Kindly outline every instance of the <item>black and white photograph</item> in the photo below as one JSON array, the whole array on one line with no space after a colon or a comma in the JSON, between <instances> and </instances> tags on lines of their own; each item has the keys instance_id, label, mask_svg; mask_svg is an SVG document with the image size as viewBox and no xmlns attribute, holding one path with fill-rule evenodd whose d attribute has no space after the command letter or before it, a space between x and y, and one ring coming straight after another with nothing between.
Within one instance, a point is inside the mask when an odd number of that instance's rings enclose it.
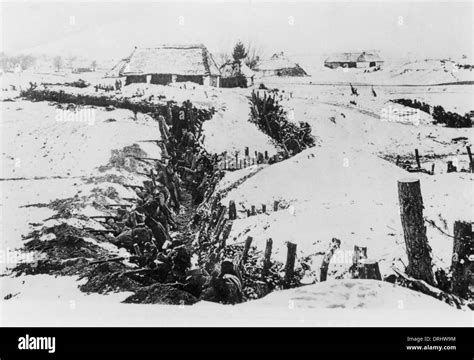
<instances>
[{"instance_id":1,"label":"black and white photograph","mask_svg":"<svg viewBox=\"0 0 474 360\"><path fill-rule=\"evenodd\" d=\"M224 1L63 1L29 0L0 2L0 327L5 328L228 328L389 328L427 328L424 333L407 333L401 346L406 353L438 352L451 359L462 345L455 336L430 334L429 328L473 328L474 250L472 223L474 218L473 147L474 98L473 1L369 1ZM21 352L54 353L61 341L23 330L13 346Z\"/></svg>"}]
</instances>

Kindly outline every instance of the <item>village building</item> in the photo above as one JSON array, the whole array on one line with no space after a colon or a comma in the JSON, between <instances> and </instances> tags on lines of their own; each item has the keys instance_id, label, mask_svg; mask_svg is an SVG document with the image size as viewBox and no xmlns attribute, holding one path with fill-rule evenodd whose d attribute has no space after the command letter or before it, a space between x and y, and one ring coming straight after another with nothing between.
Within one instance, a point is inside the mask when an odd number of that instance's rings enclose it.
<instances>
[{"instance_id":1,"label":"village building","mask_svg":"<svg viewBox=\"0 0 474 360\"><path fill-rule=\"evenodd\" d=\"M111 73L116 73L118 76L126 78L125 83L127 85L133 83L145 83L165 85L176 82L185 82L190 81L198 84L219 87L220 77L220 72L211 55L203 44L195 45L163 45L152 48L135 48L129 57L123 59L112 69Z\"/></svg>"},{"instance_id":2,"label":"village building","mask_svg":"<svg viewBox=\"0 0 474 360\"><path fill-rule=\"evenodd\" d=\"M255 70L263 77L270 76L306 76L308 75L303 68L302 68L296 63L291 60L281 51L280 53L272 55L270 59L260 62L257 66Z\"/></svg>"},{"instance_id":3,"label":"village building","mask_svg":"<svg viewBox=\"0 0 474 360\"><path fill-rule=\"evenodd\" d=\"M364 52L343 53L335 55L326 59L324 65L327 67L334 69L339 67L348 68L361 68L378 67L382 66L384 62L377 53L371 53L363 51Z\"/></svg>"},{"instance_id":4,"label":"village building","mask_svg":"<svg viewBox=\"0 0 474 360\"><path fill-rule=\"evenodd\" d=\"M254 82L255 74L242 60L237 61L229 60L220 67L221 79L221 87L246 87L253 86Z\"/></svg>"}]
</instances>

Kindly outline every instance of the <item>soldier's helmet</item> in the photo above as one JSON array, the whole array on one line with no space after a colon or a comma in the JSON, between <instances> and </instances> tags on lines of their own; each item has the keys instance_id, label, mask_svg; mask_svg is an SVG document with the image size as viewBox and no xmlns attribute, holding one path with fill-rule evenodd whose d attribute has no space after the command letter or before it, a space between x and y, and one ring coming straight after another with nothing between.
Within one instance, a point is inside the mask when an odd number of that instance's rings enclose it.
<instances>
[{"instance_id":1,"label":"soldier's helmet","mask_svg":"<svg viewBox=\"0 0 474 360\"><path fill-rule=\"evenodd\" d=\"M221 275L226 274L232 274L235 272L234 265L232 260L228 258L225 258L221 263Z\"/></svg>"}]
</instances>

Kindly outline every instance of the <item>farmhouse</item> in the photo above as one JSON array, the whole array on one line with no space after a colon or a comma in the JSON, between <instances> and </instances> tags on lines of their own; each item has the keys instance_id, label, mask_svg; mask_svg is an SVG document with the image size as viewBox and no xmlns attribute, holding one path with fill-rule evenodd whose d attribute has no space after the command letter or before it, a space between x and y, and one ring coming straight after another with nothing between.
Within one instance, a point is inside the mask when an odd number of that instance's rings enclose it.
<instances>
[{"instance_id":1,"label":"farmhouse","mask_svg":"<svg viewBox=\"0 0 474 360\"><path fill-rule=\"evenodd\" d=\"M195 45L163 45L152 48L135 48L129 57L121 60L112 70L112 73L116 73L120 76L126 77L126 85L133 83L146 83L166 85L170 83L191 81L198 84L219 87L220 77L220 72L211 55L203 44L197 44Z\"/></svg>"},{"instance_id":2,"label":"farmhouse","mask_svg":"<svg viewBox=\"0 0 474 360\"><path fill-rule=\"evenodd\" d=\"M252 86L254 82L255 73L242 61L235 61L229 60L220 67L221 79L221 87L245 87Z\"/></svg>"},{"instance_id":3,"label":"farmhouse","mask_svg":"<svg viewBox=\"0 0 474 360\"><path fill-rule=\"evenodd\" d=\"M377 67L383 65L384 61L380 58L378 54L366 52L365 51L361 53L343 53L335 55L325 60L324 66L334 69L339 67L350 68L358 68Z\"/></svg>"},{"instance_id":4,"label":"farmhouse","mask_svg":"<svg viewBox=\"0 0 474 360\"><path fill-rule=\"evenodd\" d=\"M274 54L270 59L263 61L257 65L256 71L263 77L268 76L307 76L307 73L296 63L292 61L282 52L278 54Z\"/></svg>"}]
</instances>

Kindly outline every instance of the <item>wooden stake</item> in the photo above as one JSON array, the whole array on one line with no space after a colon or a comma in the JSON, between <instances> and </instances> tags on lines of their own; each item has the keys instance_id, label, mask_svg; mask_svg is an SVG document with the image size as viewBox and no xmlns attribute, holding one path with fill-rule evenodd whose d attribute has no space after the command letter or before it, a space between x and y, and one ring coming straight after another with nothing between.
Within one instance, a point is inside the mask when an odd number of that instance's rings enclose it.
<instances>
[{"instance_id":1,"label":"wooden stake","mask_svg":"<svg viewBox=\"0 0 474 360\"><path fill-rule=\"evenodd\" d=\"M223 227L222 236L222 240L221 247L224 248L225 248L226 244L226 240L227 240L230 234L233 224L234 223L230 221L226 221L224 226Z\"/></svg>"},{"instance_id":2,"label":"wooden stake","mask_svg":"<svg viewBox=\"0 0 474 360\"><path fill-rule=\"evenodd\" d=\"M271 265L271 260L272 246L273 242L271 238L267 239L265 251L264 256L264 261L263 266L262 275L265 276L268 274L268 270L270 269Z\"/></svg>"},{"instance_id":3,"label":"wooden stake","mask_svg":"<svg viewBox=\"0 0 474 360\"><path fill-rule=\"evenodd\" d=\"M273 207L273 211L278 211L279 205L279 201L276 201L275 199Z\"/></svg>"},{"instance_id":4,"label":"wooden stake","mask_svg":"<svg viewBox=\"0 0 474 360\"><path fill-rule=\"evenodd\" d=\"M434 277L432 267L431 250L426 235L426 228L424 224L423 211L423 202L421 192L420 183L419 179L407 178L398 181L398 187L400 210L401 219L408 258L407 275L425 281L430 285L434 285Z\"/></svg>"},{"instance_id":5,"label":"wooden stake","mask_svg":"<svg viewBox=\"0 0 474 360\"><path fill-rule=\"evenodd\" d=\"M367 249L366 247L362 247L355 245L354 248L353 259L353 263L349 270L350 273L352 278L360 278L360 267L361 267L364 260L367 259Z\"/></svg>"},{"instance_id":6,"label":"wooden stake","mask_svg":"<svg viewBox=\"0 0 474 360\"><path fill-rule=\"evenodd\" d=\"M456 172L457 170L456 166L453 165L453 161L448 161L447 164L447 173L449 173Z\"/></svg>"},{"instance_id":7,"label":"wooden stake","mask_svg":"<svg viewBox=\"0 0 474 360\"><path fill-rule=\"evenodd\" d=\"M245 147L244 153L246 158L247 157L249 156L249 147Z\"/></svg>"},{"instance_id":8,"label":"wooden stake","mask_svg":"<svg viewBox=\"0 0 474 360\"><path fill-rule=\"evenodd\" d=\"M245 242L244 250L243 251L241 260L242 264L244 264L247 258L250 247L253 240L254 239L250 236L248 236Z\"/></svg>"},{"instance_id":9,"label":"wooden stake","mask_svg":"<svg viewBox=\"0 0 474 360\"><path fill-rule=\"evenodd\" d=\"M255 205L252 205L251 208L251 212L252 216L256 215L256 210Z\"/></svg>"},{"instance_id":10,"label":"wooden stake","mask_svg":"<svg viewBox=\"0 0 474 360\"><path fill-rule=\"evenodd\" d=\"M229 219L231 220L235 220L237 218L237 214L235 202L232 200L230 200L229 203Z\"/></svg>"},{"instance_id":11,"label":"wooden stake","mask_svg":"<svg viewBox=\"0 0 474 360\"><path fill-rule=\"evenodd\" d=\"M217 222L215 232L217 238L219 233L220 233L222 224L224 222L226 210L226 206L222 205L220 210L220 214Z\"/></svg>"},{"instance_id":12,"label":"wooden stake","mask_svg":"<svg viewBox=\"0 0 474 360\"><path fill-rule=\"evenodd\" d=\"M473 266L474 262L470 260L470 256L474 251L474 243L472 235L472 223L463 221L455 221L454 226L454 233L453 252L451 269L452 273L452 284L451 289L454 294L464 298L472 298L472 292L469 288L469 285L471 285L474 267Z\"/></svg>"},{"instance_id":13,"label":"wooden stake","mask_svg":"<svg viewBox=\"0 0 474 360\"><path fill-rule=\"evenodd\" d=\"M228 221L229 220L225 219L216 227L216 231L215 236L216 240L218 240L222 232Z\"/></svg>"},{"instance_id":14,"label":"wooden stake","mask_svg":"<svg viewBox=\"0 0 474 360\"><path fill-rule=\"evenodd\" d=\"M418 169L421 169L421 165L420 160L418 149L415 149L415 155Z\"/></svg>"},{"instance_id":15,"label":"wooden stake","mask_svg":"<svg viewBox=\"0 0 474 360\"><path fill-rule=\"evenodd\" d=\"M373 260L363 260L363 261L359 266L359 278L362 279L369 279L382 280L381 275L379 268L378 262Z\"/></svg>"},{"instance_id":16,"label":"wooden stake","mask_svg":"<svg viewBox=\"0 0 474 360\"><path fill-rule=\"evenodd\" d=\"M266 205L264 204L262 204L262 213L264 213L265 215L266 211Z\"/></svg>"},{"instance_id":17,"label":"wooden stake","mask_svg":"<svg viewBox=\"0 0 474 360\"><path fill-rule=\"evenodd\" d=\"M431 175L434 175L435 166L435 162L434 164L433 162L431 170Z\"/></svg>"},{"instance_id":18,"label":"wooden stake","mask_svg":"<svg viewBox=\"0 0 474 360\"><path fill-rule=\"evenodd\" d=\"M296 253L297 245L293 243L289 242L287 244L287 257L285 269L285 279L284 283L286 288L290 287L292 278L293 278L295 262L296 258Z\"/></svg>"},{"instance_id":19,"label":"wooden stake","mask_svg":"<svg viewBox=\"0 0 474 360\"><path fill-rule=\"evenodd\" d=\"M355 245L354 248L353 260L353 264L356 265L360 263L362 259L367 259L367 247L362 247Z\"/></svg>"},{"instance_id":20,"label":"wooden stake","mask_svg":"<svg viewBox=\"0 0 474 360\"><path fill-rule=\"evenodd\" d=\"M474 168L473 159L470 146L466 146L467 151L469 159L469 166L470 172L474 172Z\"/></svg>"},{"instance_id":21,"label":"wooden stake","mask_svg":"<svg viewBox=\"0 0 474 360\"><path fill-rule=\"evenodd\" d=\"M340 248L341 240L334 238L333 238L329 247L323 259L322 266L321 264L320 279L321 282L326 281L327 277L327 274L330 261L336 250Z\"/></svg>"},{"instance_id":22,"label":"wooden stake","mask_svg":"<svg viewBox=\"0 0 474 360\"><path fill-rule=\"evenodd\" d=\"M268 152L269 151L265 151L264 154L265 161L266 160L268 160L269 159Z\"/></svg>"}]
</instances>

